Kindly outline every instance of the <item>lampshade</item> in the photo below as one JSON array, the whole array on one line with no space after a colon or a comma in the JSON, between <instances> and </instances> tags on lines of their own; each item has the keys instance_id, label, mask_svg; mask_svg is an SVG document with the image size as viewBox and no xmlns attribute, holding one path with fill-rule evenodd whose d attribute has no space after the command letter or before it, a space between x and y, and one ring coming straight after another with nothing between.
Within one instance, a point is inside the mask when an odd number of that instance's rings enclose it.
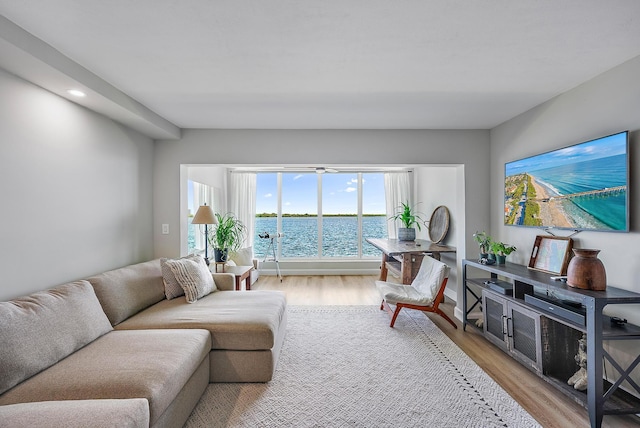
<instances>
[{"instance_id":1,"label":"lampshade","mask_svg":"<svg viewBox=\"0 0 640 428\"><path fill-rule=\"evenodd\" d=\"M218 222L211 207L205 204L199 207L195 215L192 220L191 224L218 224Z\"/></svg>"}]
</instances>

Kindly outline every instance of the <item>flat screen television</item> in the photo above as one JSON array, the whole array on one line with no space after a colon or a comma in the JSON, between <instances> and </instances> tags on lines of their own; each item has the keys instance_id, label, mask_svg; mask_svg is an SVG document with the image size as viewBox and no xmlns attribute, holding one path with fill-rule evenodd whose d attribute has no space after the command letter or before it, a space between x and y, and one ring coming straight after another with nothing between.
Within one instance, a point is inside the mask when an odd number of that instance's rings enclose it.
<instances>
[{"instance_id":1,"label":"flat screen television","mask_svg":"<svg viewBox=\"0 0 640 428\"><path fill-rule=\"evenodd\" d=\"M628 195L629 173L629 141L628 130L619 133L507 163L505 165L504 220L505 225L582 230L629 232L629 200Z\"/></svg>"}]
</instances>

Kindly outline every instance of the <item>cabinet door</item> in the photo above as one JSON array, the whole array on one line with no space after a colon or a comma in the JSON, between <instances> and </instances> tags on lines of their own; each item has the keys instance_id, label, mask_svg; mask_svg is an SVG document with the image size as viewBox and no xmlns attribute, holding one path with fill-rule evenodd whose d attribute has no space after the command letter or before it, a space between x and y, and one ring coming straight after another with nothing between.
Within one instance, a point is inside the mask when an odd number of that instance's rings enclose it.
<instances>
[{"instance_id":1,"label":"cabinet door","mask_svg":"<svg viewBox=\"0 0 640 428\"><path fill-rule=\"evenodd\" d=\"M482 296L484 320L483 325L483 331L486 339L508 352L507 329L507 300L487 290L483 290Z\"/></svg>"},{"instance_id":2,"label":"cabinet door","mask_svg":"<svg viewBox=\"0 0 640 428\"><path fill-rule=\"evenodd\" d=\"M510 302L509 307L507 327L507 331L509 347L514 357L523 363L532 367L537 371L542 371L541 339L540 328L540 315L514 302Z\"/></svg>"}]
</instances>

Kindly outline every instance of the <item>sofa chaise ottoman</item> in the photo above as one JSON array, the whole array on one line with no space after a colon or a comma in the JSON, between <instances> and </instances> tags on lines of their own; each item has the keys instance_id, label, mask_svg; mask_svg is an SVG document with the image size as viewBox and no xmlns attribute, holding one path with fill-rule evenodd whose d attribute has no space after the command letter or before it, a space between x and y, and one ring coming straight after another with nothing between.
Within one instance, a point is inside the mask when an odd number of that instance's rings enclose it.
<instances>
[{"instance_id":1,"label":"sofa chaise ottoman","mask_svg":"<svg viewBox=\"0 0 640 428\"><path fill-rule=\"evenodd\" d=\"M157 259L102 273L87 279L93 286L105 312L116 331L160 329L206 329L211 335L210 362L210 382L267 382L271 380L285 336L287 315L285 294L278 291L235 291L235 277L230 273L212 273L216 290L192 303L188 303L183 296L168 299L165 293L166 271L163 277L163 260Z\"/></svg>"}]
</instances>

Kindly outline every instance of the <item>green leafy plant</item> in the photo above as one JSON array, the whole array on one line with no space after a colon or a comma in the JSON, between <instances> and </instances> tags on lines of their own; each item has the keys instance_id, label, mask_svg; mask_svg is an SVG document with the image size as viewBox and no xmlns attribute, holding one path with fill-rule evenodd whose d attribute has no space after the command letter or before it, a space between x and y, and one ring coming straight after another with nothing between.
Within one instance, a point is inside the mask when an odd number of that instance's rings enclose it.
<instances>
[{"instance_id":1,"label":"green leafy plant","mask_svg":"<svg viewBox=\"0 0 640 428\"><path fill-rule=\"evenodd\" d=\"M480 232L476 231L477 232L473 234L474 240L478 243L479 247L480 253L484 253L482 254L488 253L490 246L492 242L492 238L484 231Z\"/></svg>"},{"instance_id":2,"label":"green leafy plant","mask_svg":"<svg viewBox=\"0 0 640 428\"><path fill-rule=\"evenodd\" d=\"M216 249L225 250L232 252L237 251L243 243L246 231L246 227L234 214L230 213L223 215L217 213L215 214L218 224L214 232L209 238L209 242L212 247Z\"/></svg>"},{"instance_id":3,"label":"green leafy plant","mask_svg":"<svg viewBox=\"0 0 640 428\"><path fill-rule=\"evenodd\" d=\"M501 242L492 241L490 245L491 251L493 253L497 255L506 256L510 254L516 250L516 246L511 246Z\"/></svg>"},{"instance_id":4,"label":"green leafy plant","mask_svg":"<svg viewBox=\"0 0 640 428\"><path fill-rule=\"evenodd\" d=\"M424 222L419 213L415 211L415 207L411 207L408 202L406 203L402 203L397 209L397 213L388 219L391 220L400 220L405 228L411 228L415 225L417 229L421 231L421 226L419 222Z\"/></svg>"}]
</instances>

